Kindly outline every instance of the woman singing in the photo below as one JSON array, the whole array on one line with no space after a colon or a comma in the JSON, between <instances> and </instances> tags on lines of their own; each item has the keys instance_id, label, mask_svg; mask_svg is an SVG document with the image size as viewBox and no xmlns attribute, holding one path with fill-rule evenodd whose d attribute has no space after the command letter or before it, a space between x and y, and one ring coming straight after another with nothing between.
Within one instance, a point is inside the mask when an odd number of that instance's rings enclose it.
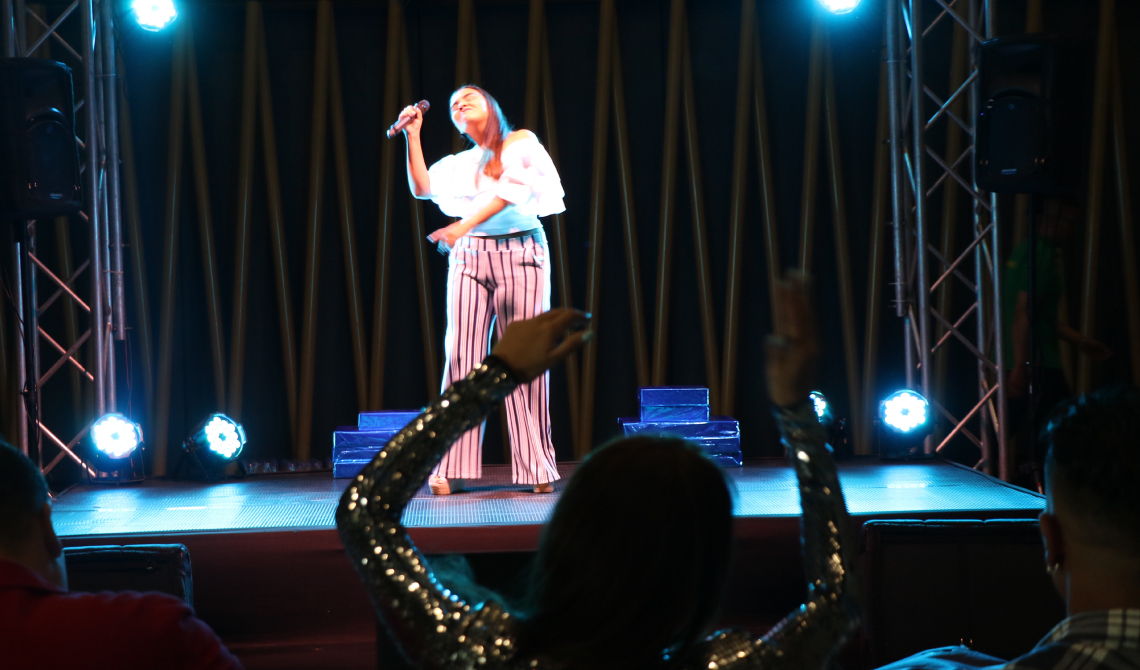
<instances>
[{"instance_id":1,"label":"woman singing","mask_svg":"<svg viewBox=\"0 0 1140 670\"><path fill-rule=\"evenodd\" d=\"M562 184L552 161L534 134L526 130L512 131L495 99L477 86L463 86L452 94L448 111L457 130L475 144L471 149L445 157L427 169L420 141L422 111L409 105L400 115L414 119L406 128L408 184L416 198L433 200L446 215L461 219L429 236L449 258L447 301L446 362L441 388L446 389L476 367L489 352L489 331L493 322L500 337L509 323L533 317L550 310L550 277L546 238L538 217L564 212ZM549 375L545 374L520 387L505 400L512 453L512 481L533 487L536 493L551 493L553 481L559 479L552 442L548 407ZM483 422L460 437L432 473L428 483L434 494L447 494L462 490L465 480L481 478L481 450L484 428Z\"/></svg>"}]
</instances>

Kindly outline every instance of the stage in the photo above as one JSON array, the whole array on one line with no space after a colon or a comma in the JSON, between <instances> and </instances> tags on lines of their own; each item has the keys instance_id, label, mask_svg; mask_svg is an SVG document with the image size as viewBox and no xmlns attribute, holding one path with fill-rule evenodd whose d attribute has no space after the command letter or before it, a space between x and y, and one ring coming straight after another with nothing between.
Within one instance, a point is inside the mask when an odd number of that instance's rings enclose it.
<instances>
[{"instance_id":1,"label":"stage","mask_svg":"<svg viewBox=\"0 0 1140 670\"><path fill-rule=\"evenodd\" d=\"M192 557L196 610L250 667L375 667L375 634L367 596L345 556L334 526L335 505L349 480L334 480L329 473L262 475L210 484L154 480L127 487L77 486L63 493L52 503L55 528L65 545L183 543ZM737 547L723 622L761 630L799 602L803 592L798 539L799 503L794 472L780 459L725 470L734 490ZM414 540L428 554L461 553L470 555L477 575L492 582L509 580L537 545L541 526L557 501L561 485L551 495L537 495L509 483L509 466L488 466L477 486L450 497L432 497L425 488L416 494L403 517ZM840 462L840 480L855 524L871 519L1035 518L1044 507L1043 497L945 460L889 464L875 459ZM559 464L564 479L573 472L575 463Z\"/></svg>"}]
</instances>

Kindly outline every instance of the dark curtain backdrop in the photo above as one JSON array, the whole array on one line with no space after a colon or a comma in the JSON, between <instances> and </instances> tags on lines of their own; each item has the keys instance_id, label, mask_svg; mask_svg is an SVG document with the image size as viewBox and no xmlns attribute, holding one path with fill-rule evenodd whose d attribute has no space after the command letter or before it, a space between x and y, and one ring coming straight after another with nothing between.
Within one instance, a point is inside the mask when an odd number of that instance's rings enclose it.
<instances>
[{"instance_id":1,"label":"dark curtain backdrop","mask_svg":"<svg viewBox=\"0 0 1140 670\"><path fill-rule=\"evenodd\" d=\"M234 261L245 7L243 2L183 2L181 19L193 21L228 363ZM393 120L379 117L384 83L387 2L336 2L335 26L344 96L357 251L369 332L372 322L382 132ZM700 146L718 336L723 334L740 3L729 0L690 1L687 9L700 128ZM585 295L599 6L597 2L548 2L546 8L573 296L580 307ZM669 13L668 1L617 2L617 23L624 81L647 328L651 336L656 265ZM860 354L863 338L883 1L865 0L853 14L830 18ZM265 2L264 14L293 298L300 345L315 37L315 4ZM816 4L811 0L761 0L757 6L782 263L791 267L798 253L810 20ZM119 27L138 169L143 238L148 260L152 338L157 341L166 186L172 32L144 33L123 16ZM291 453L259 131L255 162L250 293L243 416L251 457L288 457ZM329 138L321 235L318 354L314 402L313 456L328 458L335 426L355 423L357 407L332 148ZM170 433L171 451L202 417L216 410L188 132L186 136ZM616 417L636 415L638 406L612 130L607 172L602 297L597 319L598 375L594 429L595 444L618 433ZM746 457L780 454L764 386L762 342L770 327L755 147L751 139L736 418L741 421ZM387 408L419 408L427 399L408 209L401 172L396 179L385 402ZM413 1L405 5L414 97L432 101L422 136L429 164L450 152L454 133L444 109L455 80L456 3ZM525 89L528 11L526 2L475 3L481 83L498 98L516 128L522 123ZM683 152L677 182L668 383L706 386ZM819 383L843 417L849 415L824 142L822 138L813 273L825 340L825 360ZM1104 223L1099 333L1119 353L1114 363L1097 368L1099 382L1126 376L1126 336L1116 316L1121 310L1115 218ZM885 394L903 383L901 322L894 317L889 259L885 267L877 394ZM1090 100L1098 3L1046 0L1046 29L1071 35L1087 47L1088 96ZM976 401L973 359L954 351L945 402L960 415ZM559 459L572 458L565 376L554 371L551 408ZM943 89L949 72L949 20L933 31L926 75ZM429 257L437 334L442 361L446 259L432 252ZM1136 6L1118 2L1122 63L1135 62ZM1023 31L1023 2L1001 2L1001 32ZM143 417L141 367L132 359L130 393L135 417ZM486 462L502 461L500 440L493 426L484 447ZM1139 110L1132 70L1124 69L1127 109ZM428 231L448 222L429 201L424 206ZM1070 312L1077 318L1079 275L1070 273ZM964 441L954 453L972 465L978 452ZM1115 217L1114 186L1108 185L1106 217ZM1081 241L1067 258L1079 266ZM128 285L129 311L137 309Z\"/></svg>"}]
</instances>

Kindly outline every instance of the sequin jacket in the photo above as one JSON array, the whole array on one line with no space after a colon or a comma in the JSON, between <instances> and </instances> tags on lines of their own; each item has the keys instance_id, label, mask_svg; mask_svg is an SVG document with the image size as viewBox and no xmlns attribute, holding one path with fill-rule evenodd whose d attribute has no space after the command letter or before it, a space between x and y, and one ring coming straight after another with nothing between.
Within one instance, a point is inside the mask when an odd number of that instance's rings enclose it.
<instances>
[{"instance_id":1,"label":"sequin jacket","mask_svg":"<svg viewBox=\"0 0 1140 670\"><path fill-rule=\"evenodd\" d=\"M402 511L455 439L480 422L517 386L508 368L492 355L462 380L454 384L388 443L344 492L337 511L337 525L347 553L366 584L375 608L411 661L421 668L478 668L486 670L545 667L543 663L517 655L514 618L495 600L468 605L440 584L401 523ZM802 535L809 600L760 639L738 631L716 633L679 661L679 666L709 670L748 668L813 670L822 667L857 624L857 610L851 587L852 553L851 530L835 467L809 401L793 409L775 411L799 483L802 505Z\"/></svg>"}]
</instances>

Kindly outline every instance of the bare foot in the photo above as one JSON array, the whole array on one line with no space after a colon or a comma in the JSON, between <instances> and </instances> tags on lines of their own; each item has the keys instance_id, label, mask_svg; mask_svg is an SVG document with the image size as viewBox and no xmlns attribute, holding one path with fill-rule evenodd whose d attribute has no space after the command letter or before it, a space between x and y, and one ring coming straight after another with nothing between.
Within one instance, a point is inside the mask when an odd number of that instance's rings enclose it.
<instances>
[{"instance_id":1,"label":"bare foot","mask_svg":"<svg viewBox=\"0 0 1140 670\"><path fill-rule=\"evenodd\" d=\"M553 493L554 488L552 483L542 483L534 486L533 492L538 494Z\"/></svg>"}]
</instances>

